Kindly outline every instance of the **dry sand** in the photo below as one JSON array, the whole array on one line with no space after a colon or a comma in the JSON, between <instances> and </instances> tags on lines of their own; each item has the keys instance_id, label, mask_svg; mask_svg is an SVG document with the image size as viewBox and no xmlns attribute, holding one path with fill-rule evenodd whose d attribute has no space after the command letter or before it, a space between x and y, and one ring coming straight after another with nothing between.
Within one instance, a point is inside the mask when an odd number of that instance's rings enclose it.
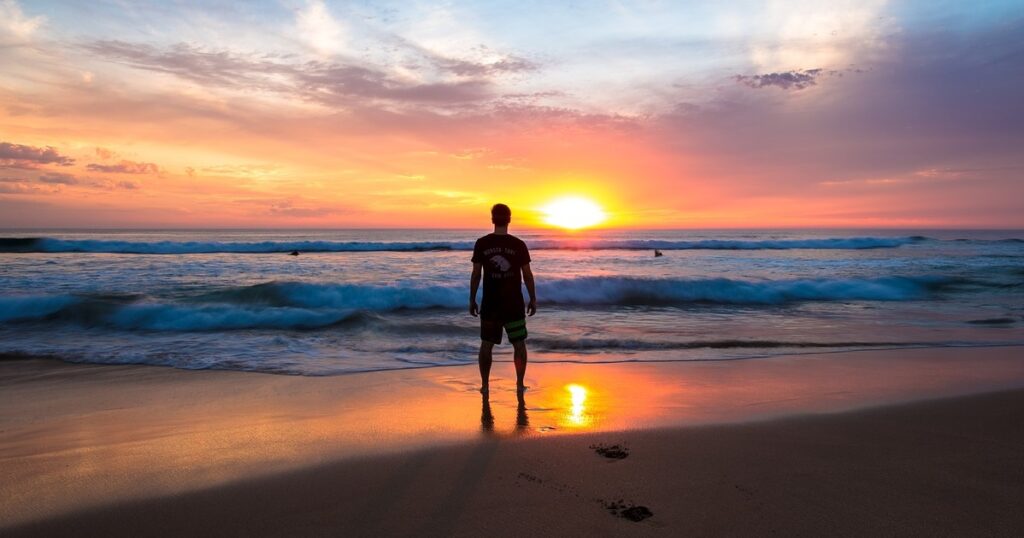
<instances>
[{"instance_id":1,"label":"dry sand","mask_svg":"<svg viewBox=\"0 0 1024 538\"><path fill-rule=\"evenodd\" d=\"M219 536L232 535L550 535L1019 535L1024 527L1023 391L990 391L1024 386L1024 360L1019 347L960 350L909 350L795 357L729 364L617 365L532 365L527 409L518 412L506 379L499 380L488 407L472 391L474 373L468 367L313 379L226 372L186 372L162 368L79 366L46 361L0 362L0 487L3 535ZM570 382L587 388L587 400L574 404L564 388ZM986 394L905 404L895 402L981 392Z\"/></svg>"}]
</instances>

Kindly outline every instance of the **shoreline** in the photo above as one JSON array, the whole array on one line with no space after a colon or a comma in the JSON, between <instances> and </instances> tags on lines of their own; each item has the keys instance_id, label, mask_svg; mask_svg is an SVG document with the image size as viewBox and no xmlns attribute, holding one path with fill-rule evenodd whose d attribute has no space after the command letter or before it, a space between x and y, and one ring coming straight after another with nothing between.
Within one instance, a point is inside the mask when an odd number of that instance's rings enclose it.
<instances>
[{"instance_id":1,"label":"shoreline","mask_svg":"<svg viewBox=\"0 0 1024 538\"><path fill-rule=\"evenodd\" d=\"M582 365L661 364L722 363L780 359L805 356L818 356L900 351L905 350L979 349L1002 348L1024 348L1024 342L1010 341L1004 342L960 343L936 343L886 344L836 349L795 344L787 349L804 349L808 351L788 351L775 354L762 354L734 357L671 359L631 359L585 360L564 358L543 360L531 359L530 365L558 365L563 364ZM165 364L137 362L88 362L58 355L32 354L17 352L0 352L0 364L7 361L53 361L70 365L161 368L183 371L199 372L203 371L310 378L328 378L344 376L432 369L476 367L476 362L437 364L430 364L392 368L345 371L323 374L311 374L282 371L270 371L208 367L198 368L186 368ZM510 349L498 351L492 360L494 364L512 364ZM572 356L572 352L543 352L548 356Z\"/></svg>"},{"instance_id":2,"label":"shoreline","mask_svg":"<svg viewBox=\"0 0 1024 538\"><path fill-rule=\"evenodd\" d=\"M708 428L768 428L788 420L839 420L864 412L888 413L915 401L944 401L965 395L1003 393L1017 405L1024 383L1022 347L874 350L836 354L808 354L753 361L592 364L531 364L527 377L527 405L521 414L516 405L511 364L493 369L490 405L481 402L475 365L316 377L287 376L241 372L80 364L34 359L0 362L0 455L5 463L0 472L0 496L6 499L0 517L4 527L81 517L138 503L163 505L247 481L279 478L327 466L394 458L407 462L423 453L462 453L495 443L532 453L534 444L571 444L586 438L608 443L666 436L686 447L682 438ZM585 388L585 400L575 403L567 388L571 383ZM549 463L558 467L581 455L555 454ZM452 465L465 463L443 456ZM920 446L924 454L935 447Z\"/></svg>"}]
</instances>

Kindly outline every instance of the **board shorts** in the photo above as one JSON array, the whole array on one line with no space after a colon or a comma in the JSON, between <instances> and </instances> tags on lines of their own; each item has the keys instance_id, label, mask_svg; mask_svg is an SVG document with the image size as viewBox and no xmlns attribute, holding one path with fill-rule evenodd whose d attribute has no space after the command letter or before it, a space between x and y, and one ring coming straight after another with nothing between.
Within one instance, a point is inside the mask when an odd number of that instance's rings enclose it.
<instances>
[{"instance_id":1,"label":"board shorts","mask_svg":"<svg viewBox=\"0 0 1024 538\"><path fill-rule=\"evenodd\" d=\"M492 344L501 344L503 330L507 335L509 343L514 343L524 341L527 337L526 321L524 316L514 321L503 322L501 318L489 319L481 317L481 339Z\"/></svg>"}]
</instances>

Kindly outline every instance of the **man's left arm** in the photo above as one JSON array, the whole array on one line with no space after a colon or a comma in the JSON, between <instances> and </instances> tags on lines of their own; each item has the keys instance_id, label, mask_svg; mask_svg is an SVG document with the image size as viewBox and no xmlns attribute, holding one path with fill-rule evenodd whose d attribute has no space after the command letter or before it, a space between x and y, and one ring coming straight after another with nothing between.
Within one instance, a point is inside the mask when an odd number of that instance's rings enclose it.
<instances>
[{"instance_id":1,"label":"man's left arm","mask_svg":"<svg viewBox=\"0 0 1024 538\"><path fill-rule=\"evenodd\" d=\"M522 266L522 272L523 280L526 286L530 299L526 309L528 315L533 316L536 312L536 296L534 276L529 263L527 263Z\"/></svg>"},{"instance_id":2,"label":"man's left arm","mask_svg":"<svg viewBox=\"0 0 1024 538\"><path fill-rule=\"evenodd\" d=\"M481 263L474 262L470 280L470 288L469 313L474 317L478 316L478 305L476 301L476 297L481 278L482 267Z\"/></svg>"}]
</instances>

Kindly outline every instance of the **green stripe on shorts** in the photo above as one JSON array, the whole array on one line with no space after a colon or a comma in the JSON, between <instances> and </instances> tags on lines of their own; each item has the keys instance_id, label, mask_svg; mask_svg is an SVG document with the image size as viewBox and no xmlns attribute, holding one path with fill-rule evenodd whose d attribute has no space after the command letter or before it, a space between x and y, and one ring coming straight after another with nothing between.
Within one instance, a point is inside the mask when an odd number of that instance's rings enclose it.
<instances>
[{"instance_id":1,"label":"green stripe on shorts","mask_svg":"<svg viewBox=\"0 0 1024 538\"><path fill-rule=\"evenodd\" d=\"M504 326L507 335L510 342L521 340L527 336L526 320L524 319L519 320L507 323Z\"/></svg>"},{"instance_id":2,"label":"green stripe on shorts","mask_svg":"<svg viewBox=\"0 0 1024 538\"><path fill-rule=\"evenodd\" d=\"M510 322L505 324L506 330L513 330L520 327L525 327L526 321L524 318L519 320Z\"/></svg>"}]
</instances>

